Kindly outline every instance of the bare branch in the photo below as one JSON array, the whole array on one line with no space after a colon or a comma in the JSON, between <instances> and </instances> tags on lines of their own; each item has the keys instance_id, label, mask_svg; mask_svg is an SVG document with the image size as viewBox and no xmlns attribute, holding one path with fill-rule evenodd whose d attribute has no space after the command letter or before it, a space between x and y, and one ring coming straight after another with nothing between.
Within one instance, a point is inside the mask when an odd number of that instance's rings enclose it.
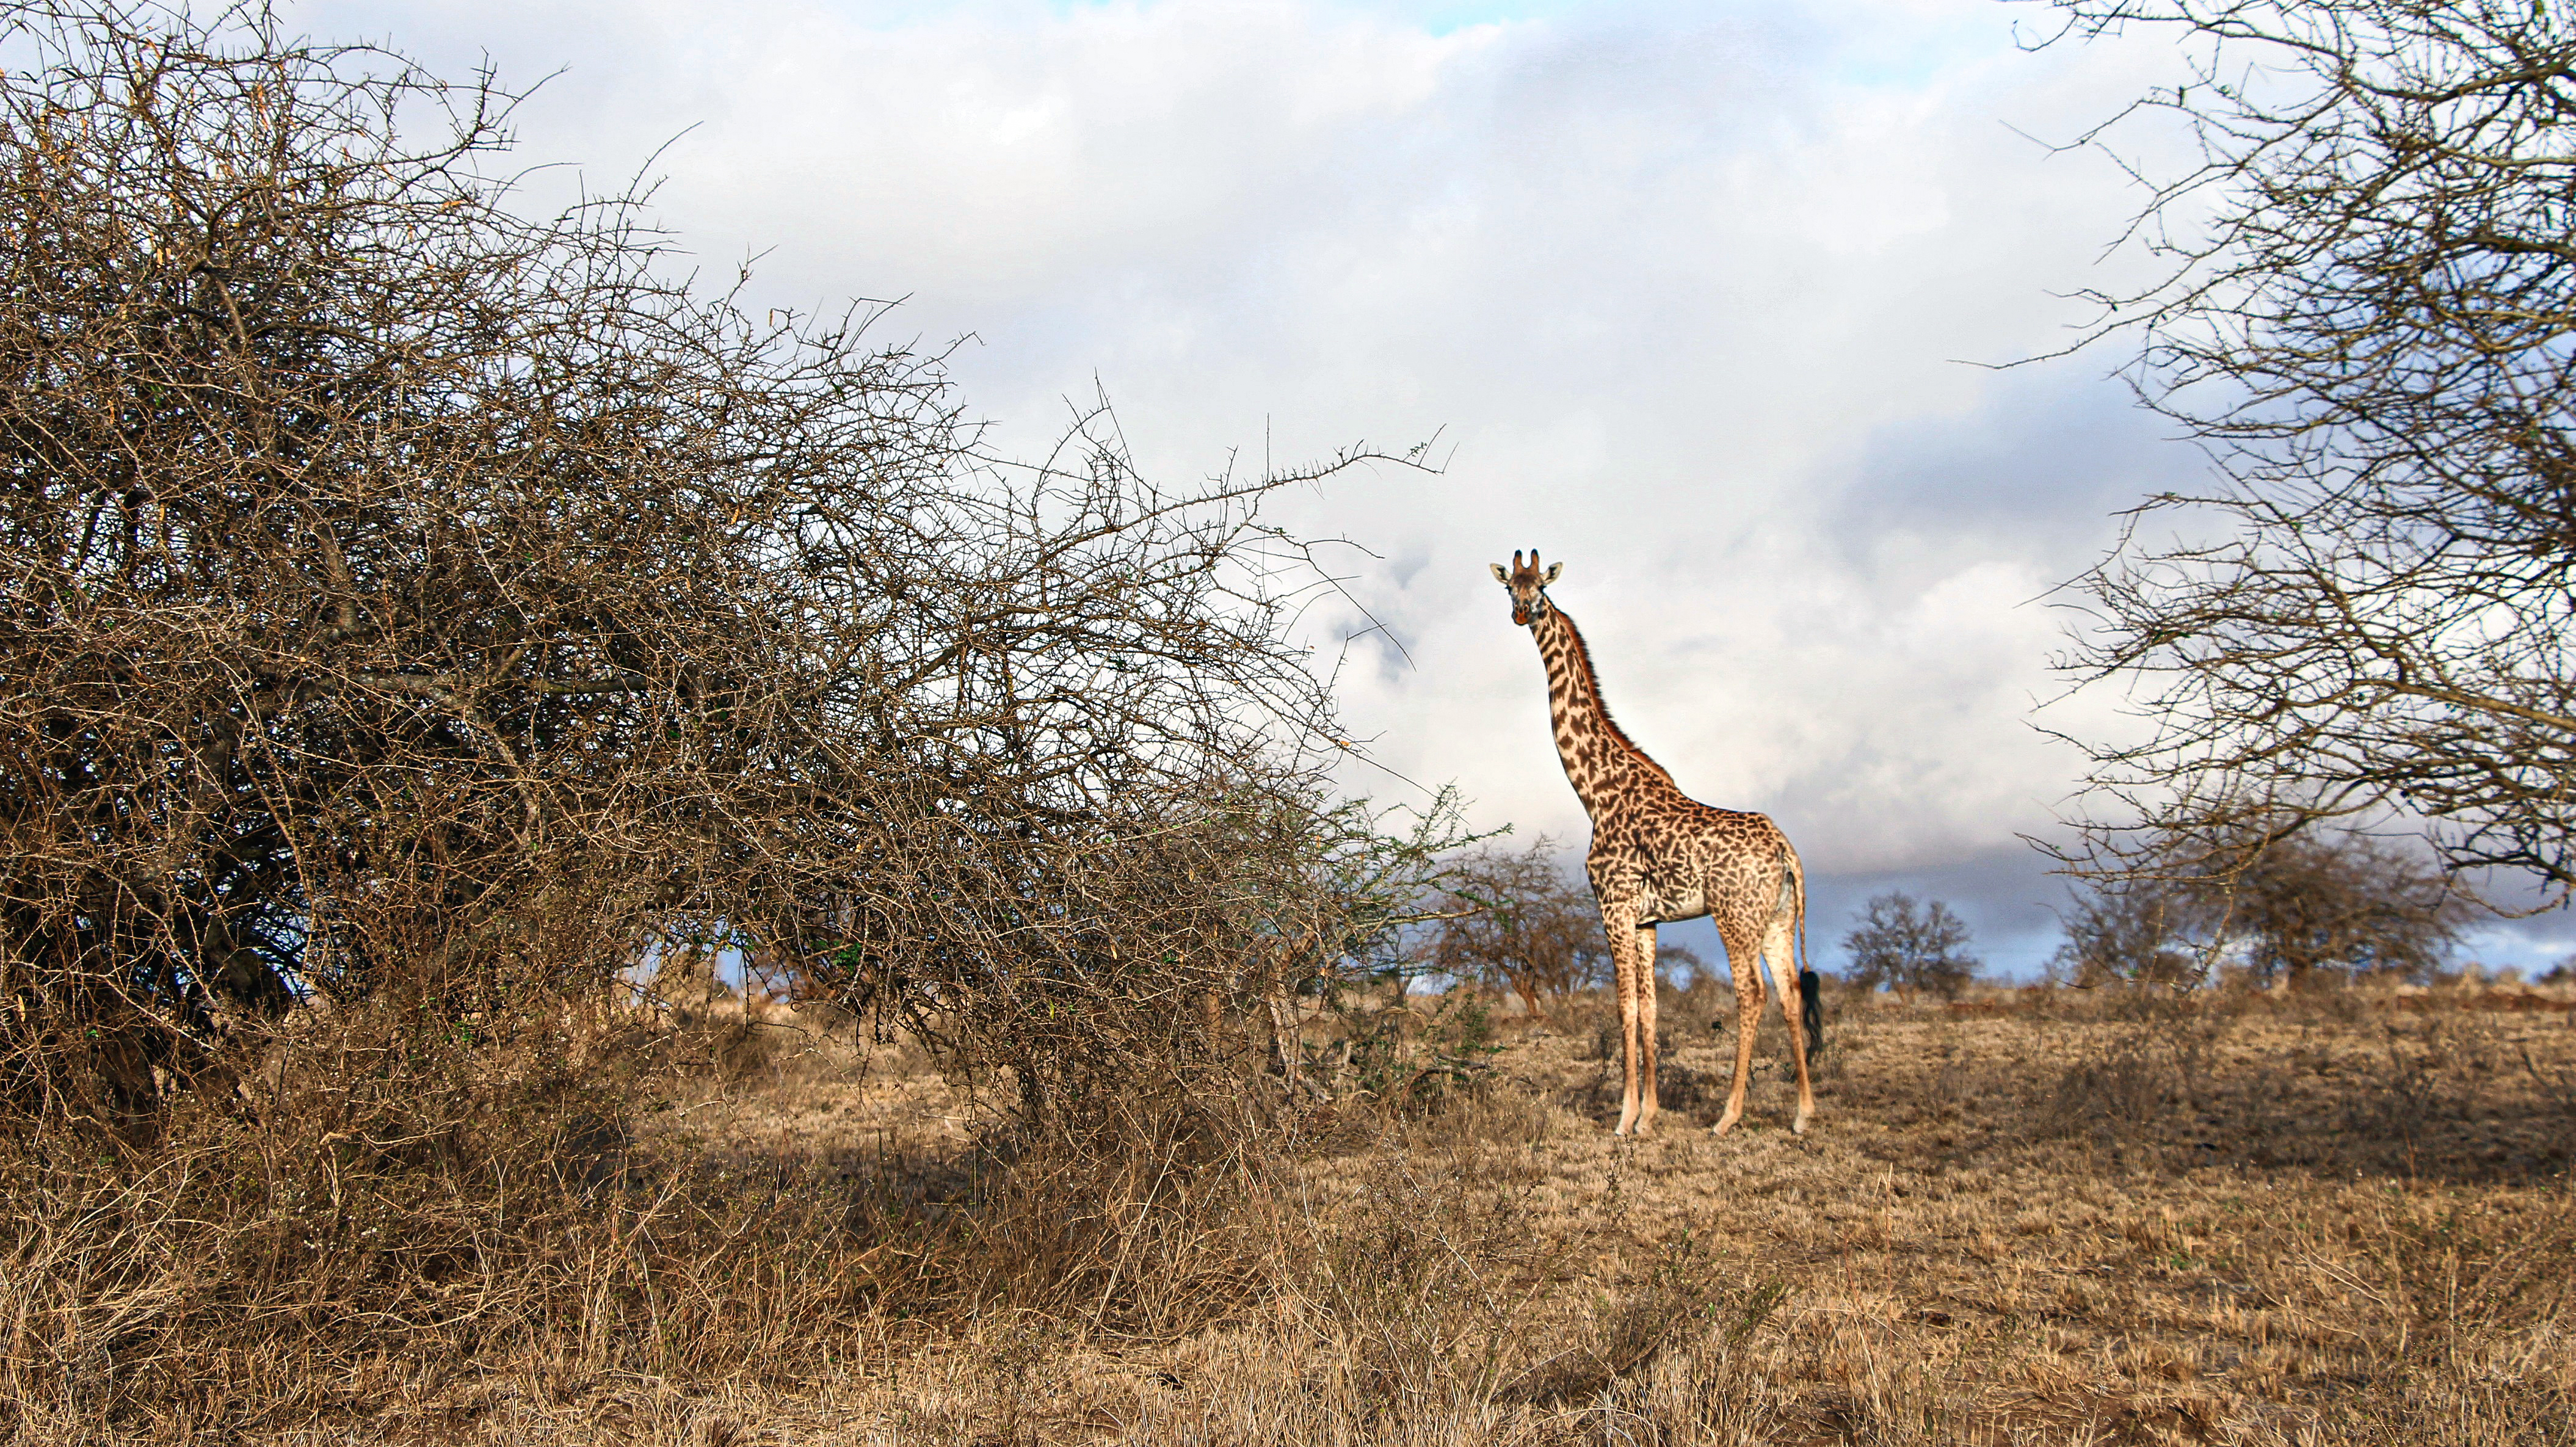
<instances>
[{"instance_id":1,"label":"bare branch","mask_svg":"<svg viewBox=\"0 0 2576 1447\"><path fill-rule=\"evenodd\" d=\"M2221 482L2205 496L2157 498L2144 511L2178 536L2158 545L2135 525L2121 548L2079 583L2086 629L2062 665L2077 684L2127 689L2147 729L2131 744L2088 741L2096 803L2071 865L2115 873L2148 866L2176 834L2284 836L2319 820L2401 817L2424 829L2453 869L2503 866L2538 878L2559 898L2576 885L2576 677L2565 645L2576 616L2576 445L2568 434L2576 396L2576 235L2576 41L2563 6L2346 0L2324 5L2066 0L2071 32L2084 37L2135 25L2169 28L2187 42L2190 82L2149 94L2126 115L2178 118L2198 141L2200 163L2157 183L2130 236L2167 266L2153 287L2112 298L2093 338L2133 337L2140 394L2212 451Z\"/></svg>"}]
</instances>

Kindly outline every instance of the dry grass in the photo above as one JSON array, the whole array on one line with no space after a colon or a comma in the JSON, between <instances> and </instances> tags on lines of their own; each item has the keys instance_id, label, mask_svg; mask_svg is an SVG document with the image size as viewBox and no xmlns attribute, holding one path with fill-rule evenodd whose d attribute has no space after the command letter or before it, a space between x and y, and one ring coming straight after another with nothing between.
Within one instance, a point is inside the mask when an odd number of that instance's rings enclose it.
<instances>
[{"instance_id":1,"label":"dry grass","mask_svg":"<svg viewBox=\"0 0 2576 1447\"><path fill-rule=\"evenodd\" d=\"M630 1265L595 1316L466 1346L433 1336L359 1380L350 1362L206 1363L215 1391L191 1413L116 1414L77 1392L19 1404L19 1436L35 1443L254 1437L276 1441L1140 1443L1966 1442L2561 1443L2576 1439L2576 1200L2576 1000L2530 995L2243 997L2190 1008L2129 997L2024 992L1917 1010L1844 1001L1823 1066L1819 1130L1790 1137L1777 1055L1767 1056L1745 1127L1721 1142L1702 1133L1732 1053L1693 998L1676 999L1665 1133L1628 1144L1601 1129L1607 1061L1586 1018L1512 1029L1489 1087L1397 1111L1346 1101L1313 1110L1276 1154L1177 1167L1175 1154L1118 1172L1004 1163L976 1149L972 1106L908 1046L782 1040L641 1119L627 1169L669 1191L671 1161L694 1162L690 1191L659 1209L690 1221ZM303 1400L301 1415L228 1412L222 1391ZM59 1270L21 1249L10 1265L24 1357L28 1270ZM345 1380L333 1393L295 1385L327 1367Z\"/></svg>"}]
</instances>

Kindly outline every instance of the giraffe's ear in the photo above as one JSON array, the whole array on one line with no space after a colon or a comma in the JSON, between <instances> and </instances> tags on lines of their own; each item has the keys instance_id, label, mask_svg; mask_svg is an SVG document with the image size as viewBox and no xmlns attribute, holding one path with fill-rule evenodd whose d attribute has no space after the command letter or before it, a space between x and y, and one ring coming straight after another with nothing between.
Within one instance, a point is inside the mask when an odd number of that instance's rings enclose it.
<instances>
[{"instance_id":1,"label":"giraffe's ear","mask_svg":"<svg viewBox=\"0 0 2576 1447\"><path fill-rule=\"evenodd\" d=\"M1542 581L1542 586L1552 584L1562 572L1563 563L1559 562L1550 566Z\"/></svg>"},{"instance_id":2,"label":"giraffe's ear","mask_svg":"<svg viewBox=\"0 0 2576 1447\"><path fill-rule=\"evenodd\" d=\"M1509 584L1510 576L1503 565L1497 563L1489 565L1494 576L1498 582Z\"/></svg>"}]
</instances>

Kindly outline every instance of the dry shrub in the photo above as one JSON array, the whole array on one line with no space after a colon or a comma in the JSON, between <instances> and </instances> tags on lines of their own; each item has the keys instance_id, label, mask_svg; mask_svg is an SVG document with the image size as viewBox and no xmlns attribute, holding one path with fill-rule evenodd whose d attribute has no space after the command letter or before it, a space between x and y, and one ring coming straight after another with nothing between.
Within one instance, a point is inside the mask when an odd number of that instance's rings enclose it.
<instances>
[{"instance_id":1,"label":"dry shrub","mask_svg":"<svg viewBox=\"0 0 2576 1447\"><path fill-rule=\"evenodd\" d=\"M2441 1367L2471 1375L2524 1374L2545 1363L2528 1355L2535 1344L2547 1353L2549 1341L2533 1342L2529 1329L2559 1320L2576 1292L2576 1207L2562 1201L2553 1213L2508 1224L2479 1214L2411 1205L2383 1213L2375 1238L2358 1243L2365 1266L2356 1283L2376 1319L2365 1335L2372 1350L2392 1367L2403 1367L2429 1351Z\"/></svg>"},{"instance_id":2,"label":"dry shrub","mask_svg":"<svg viewBox=\"0 0 2576 1447\"><path fill-rule=\"evenodd\" d=\"M1787 1284L1773 1277L1734 1286L1735 1276L1697 1234L1685 1232L1665 1243L1643 1280L1614 1292L1597 1292L1571 1341L1555 1354L1530 1363L1516 1385L1515 1397L1551 1405L1584 1405L1648 1378L1659 1358L1678 1350L1706 1358L1741 1343L1774 1314L1791 1292Z\"/></svg>"},{"instance_id":3,"label":"dry shrub","mask_svg":"<svg viewBox=\"0 0 2576 1447\"><path fill-rule=\"evenodd\" d=\"M1659 1054L1657 1069L1659 1108L1689 1116L1715 1116L1722 1108L1730 1081L1726 1072L1700 1070L1671 1059L1668 1049ZM1601 1097L1605 1101L1617 1101L1617 1092L1611 1088L1605 1076Z\"/></svg>"},{"instance_id":4,"label":"dry shrub","mask_svg":"<svg viewBox=\"0 0 2576 1447\"><path fill-rule=\"evenodd\" d=\"M1183 1098L1142 1088L1096 1106L1088 1132L1028 1132L1004 1115L962 1151L855 1162L782 1151L743 1154L678 1129L636 1134L626 1124L687 1080L653 1067L655 1022L613 1015L570 1028L552 1011L500 1038L462 1039L446 1019L372 1009L282 1027L244 1108L183 1107L148 1147L115 1149L93 1134L51 1130L11 1144L0 1161L0 1186L24 1213L24 1229L0 1269L0 1319L13 1323L0 1360L0 1429L39 1437L118 1431L274 1432L391 1407L423 1411L456 1401L457 1384L513 1373L572 1396L619 1375L792 1387L848 1364L884 1360L890 1344L1004 1319L1052 1333L1175 1335L1224 1318L1274 1291L1280 1264L1269 1201L1288 1158L1265 1146L1261 1123L1226 1118L1258 1097ZM1343 1257L1355 1281L1393 1238L1375 1235Z\"/></svg>"},{"instance_id":5,"label":"dry shrub","mask_svg":"<svg viewBox=\"0 0 2576 1447\"><path fill-rule=\"evenodd\" d=\"M1486 1099L1492 1080L1492 1058L1502 1051L1488 1000L1472 988L1457 988L1435 995L1408 994L1390 1002L1371 992L1337 992L1329 1022L1335 1037L1310 1052L1316 1082L1345 1103L1366 1103L1383 1122L1436 1116Z\"/></svg>"},{"instance_id":6,"label":"dry shrub","mask_svg":"<svg viewBox=\"0 0 2576 1447\"><path fill-rule=\"evenodd\" d=\"M933 360L866 342L864 309L827 323L747 313L660 275L664 244L618 196L532 222L487 173L507 146L507 93L434 80L384 52L296 45L255 19L62 4L9 11L6 24L32 58L1 80L0 280L0 441L13 491L0 521L0 652L16 685L0 713L0 775L12 797L0 919L13 1011L0 1019L0 1090L25 1110L148 1116L223 1056L227 1020L408 990L460 1018L493 1019L536 991L580 996L679 944L747 949L783 979L901 1022L967 1072L1007 1077L1029 1112L1080 1101L1135 1060L1211 1053L1197 1001L1244 1008L1367 947L1419 856L1385 846L1364 810L1326 810L1330 698L1284 630L1301 594L1325 587L1304 546L1256 517L1278 475L1172 492L1138 476L1097 413L1039 465L1006 467L979 450Z\"/></svg>"},{"instance_id":7,"label":"dry shrub","mask_svg":"<svg viewBox=\"0 0 2576 1447\"><path fill-rule=\"evenodd\" d=\"M1400 1155L1375 1156L1344 1199L1298 1200L1296 1259L1284 1263L1294 1295L1312 1326L1335 1343L1360 1398L1395 1413L1492 1397L1513 1365L1516 1325L1548 1270L1522 1198L1508 1189L1480 1189L1461 1175L1427 1176Z\"/></svg>"},{"instance_id":8,"label":"dry shrub","mask_svg":"<svg viewBox=\"0 0 2576 1447\"><path fill-rule=\"evenodd\" d=\"M4 1186L28 1214L5 1273L12 1336L1 1368L17 1431L178 1422L217 1432L269 1428L420 1395L479 1362L551 1360L579 1377L617 1371L725 1375L811 1361L818 1350L853 1350L866 1261L829 1182L781 1177L755 1192L683 1163L632 1156L621 1129L634 1079L603 1060L637 1043L630 1028L564 1028L560 1011L522 1016L499 1038L461 1039L449 1020L381 1006L279 1032L235 1110L200 1101L176 1110L150 1148L111 1150L97 1134L44 1128L8 1146Z\"/></svg>"},{"instance_id":9,"label":"dry shrub","mask_svg":"<svg viewBox=\"0 0 2576 1447\"><path fill-rule=\"evenodd\" d=\"M1238 1308L1266 1253L1247 1242L1243 1203L1277 1161L1263 1145L1263 1122L1241 1119L1248 1098L1131 1090L1102 1105L1095 1129L1080 1138L1045 1135L989 1155L990 1185L956 1225L965 1238L956 1252L946 1296L905 1303L909 1310L971 1315L1023 1311L1085 1331L1167 1335L1201 1326Z\"/></svg>"},{"instance_id":10,"label":"dry shrub","mask_svg":"<svg viewBox=\"0 0 2576 1447\"><path fill-rule=\"evenodd\" d=\"M2065 1069L2041 1113L2042 1130L2055 1135L2100 1134L2115 1137L2161 1120L2175 1087L2167 1064L2142 1042L2129 1038Z\"/></svg>"},{"instance_id":11,"label":"dry shrub","mask_svg":"<svg viewBox=\"0 0 2576 1447\"><path fill-rule=\"evenodd\" d=\"M2576 1128L2576 1066L2546 1064L2535 1058L2526 1046L2518 1052L2523 1069L2549 1110L2567 1120L2572 1128Z\"/></svg>"},{"instance_id":12,"label":"dry shrub","mask_svg":"<svg viewBox=\"0 0 2576 1447\"><path fill-rule=\"evenodd\" d=\"M4 1410L227 1429L365 1402L392 1380L536 1354L604 1369L690 1374L817 1369L877 1317L1032 1302L1118 1326L1186 1319L1214 1297L1177 1260L1293 1093L1263 1072L1285 996L1385 952L1448 829L1441 809L1398 838L1360 805L1329 806L1330 698L1284 630L1321 578L1305 545L1257 518L1279 475L1167 490L1139 476L1100 413L1034 466L982 452L933 359L867 341L869 315L758 318L663 272L666 243L620 195L533 220L511 209L507 92L438 81L390 52L290 42L268 16L66 1L0 11L0 494L0 1000L0 1184L23 1231L0 1300L10 1330ZM654 1098L776 1072L784 1031L716 1003L623 1014L623 984L679 952L721 949L875 1030L905 1032L974 1093L985 1137L919 1211L885 1213L869 1183L781 1159L748 1179L632 1127Z\"/></svg>"},{"instance_id":13,"label":"dry shrub","mask_svg":"<svg viewBox=\"0 0 2576 1447\"><path fill-rule=\"evenodd\" d=\"M1643 1274L1590 1289L1569 1316L1559 1300L1580 1250L1548 1229L1522 1163L1535 1151L1591 1128L1518 1083L1498 1082L1428 1113L1381 1103L1371 1125L1325 1156L1274 1164L1244 1197L1262 1216L1258 1233L1235 1243L1267 1254L1272 1275L1243 1301L1282 1300L1303 1354L1331 1364L1324 1373L1338 1408L1363 1421L1466 1420L1497 1410L1586 1408L1660 1380L1668 1355L1697 1378L1771 1318L1791 1289L1775 1277L1747 1280L1701 1236L1685 1230L1656 1247Z\"/></svg>"},{"instance_id":14,"label":"dry shrub","mask_svg":"<svg viewBox=\"0 0 2576 1447\"><path fill-rule=\"evenodd\" d=\"M2233 1019L2227 1004L2212 996L2180 996L2152 986L2121 986L2089 991L2091 1009L2056 1000L2032 1011L2034 1018L2073 1024L2088 1017L2112 1022L2112 1030L2080 1053L2036 1103L2035 1116L2043 1136L2089 1136L2107 1142L2165 1135L2174 1119L2187 1117L2207 1099L2213 1066Z\"/></svg>"}]
</instances>

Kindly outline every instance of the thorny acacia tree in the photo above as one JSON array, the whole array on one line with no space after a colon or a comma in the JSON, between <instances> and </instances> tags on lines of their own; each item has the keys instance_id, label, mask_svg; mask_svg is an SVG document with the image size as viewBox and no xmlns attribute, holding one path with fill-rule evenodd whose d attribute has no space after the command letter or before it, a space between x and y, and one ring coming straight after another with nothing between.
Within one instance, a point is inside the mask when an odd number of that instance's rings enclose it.
<instances>
[{"instance_id":1,"label":"thorny acacia tree","mask_svg":"<svg viewBox=\"0 0 2576 1447\"><path fill-rule=\"evenodd\" d=\"M2447 868L2526 870L2564 899L2576 878L2576 663L2567 648L2576 610L2576 452L2569 436L2576 381L2576 36L2566 5L2525 0L2337 0L2298 4L2187 0L2059 0L2071 33L2088 37L2130 28L2177 33L2192 61L2188 82L2147 94L2123 118L2175 119L2198 141L2198 162L2156 181L2130 239L2167 264L2154 285L2104 302L2103 335L2136 337L2141 395L2211 449L2219 469L2208 491L2157 496L2134 514L2128 543L2084 582L2099 624L2066 665L2080 680L2133 679L2153 733L2133 745L2092 743L2092 783L2115 807L2098 811L2081 869L2164 868L2177 841L2192 843L2186 874L2243 867L2269 842L2320 820L2393 813L2422 821Z\"/></svg>"},{"instance_id":2,"label":"thorny acacia tree","mask_svg":"<svg viewBox=\"0 0 2576 1447\"><path fill-rule=\"evenodd\" d=\"M667 246L623 196L531 220L509 209L507 92L439 81L387 52L287 42L258 9L201 20L157 10L45 5L0 11L0 680L0 1102L134 1120L222 1061L227 1033L300 995L415 1013L437 1039L506 1031L527 991L595 989L657 940L729 938L938 1029L968 1062L1013 1070L1036 1102L1147 1034L1182 1060L1176 997L1240 990L1245 959L1316 969L1370 934L1438 833L1390 841L1362 813L1323 811L1328 694L1284 631L1317 573L1310 548L1256 518L1272 476L1168 492L1140 478L1095 416L1040 465L1009 468L980 453L935 361L867 341L867 317L760 319L667 273Z\"/></svg>"},{"instance_id":3,"label":"thorny acacia tree","mask_svg":"<svg viewBox=\"0 0 2576 1447\"><path fill-rule=\"evenodd\" d=\"M1919 991L1954 999L1973 978L1981 960L1966 951L1971 933L1942 900L1918 901L1900 890L1870 898L1861 919L1842 941L1850 961L1845 978L1868 991L1890 987L1909 1000Z\"/></svg>"},{"instance_id":4,"label":"thorny acacia tree","mask_svg":"<svg viewBox=\"0 0 2576 1447\"><path fill-rule=\"evenodd\" d=\"M2228 915L2211 894L2175 880L2152 876L2098 879L2079 887L2063 921L2067 937L2046 965L2050 980L2080 988L2122 984L2182 987L2199 982L2216 962L2218 942L2211 933Z\"/></svg>"},{"instance_id":5,"label":"thorny acacia tree","mask_svg":"<svg viewBox=\"0 0 2576 1447\"><path fill-rule=\"evenodd\" d=\"M2310 831L2271 842L2233 874L2192 880L2170 872L2089 881L2066 921L2067 939L2049 965L2053 977L2083 987L2118 982L2186 987L2203 982L2216 964L2233 961L2255 982L2300 987L2321 976L2391 975L2427 983L2447 964L2473 906L2420 853L2357 834Z\"/></svg>"},{"instance_id":6,"label":"thorny acacia tree","mask_svg":"<svg viewBox=\"0 0 2576 1447\"><path fill-rule=\"evenodd\" d=\"M2271 845L2237 883L2226 927L2242 941L2243 960L2254 979L2297 987L2324 973L2385 973L2425 983L2448 961L2470 904L2418 856L2363 836L2323 837L2312 831Z\"/></svg>"},{"instance_id":7,"label":"thorny acacia tree","mask_svg":"<svg viewBox=\"0 0 2576 1447\"><path fill-rule=\"evenodd\" d=\"M1512 991L1532 1018L1541 1015L1547 1002L1561 1005L1577 991L1600 984L1610 961L1599 915L1588 888L1572 879L1558 861L1556 844L1543 836L1517 852L1486 843L1455 858L1432 912L1441 917L1422 943L1425 962L1447 976Z\"/></svg>"}]
</instances>

